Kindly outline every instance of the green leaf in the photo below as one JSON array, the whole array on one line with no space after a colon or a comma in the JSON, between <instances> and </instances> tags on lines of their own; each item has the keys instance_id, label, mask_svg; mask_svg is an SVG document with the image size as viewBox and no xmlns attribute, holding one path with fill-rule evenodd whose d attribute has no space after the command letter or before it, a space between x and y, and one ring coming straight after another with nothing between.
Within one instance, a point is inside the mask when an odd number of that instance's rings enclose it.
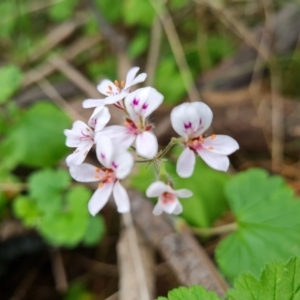
<instances>
[{"instance_id":1,"label":"green leaf","mask_svg":"<svg viewBox=\"0 0 300 300\"><path fill-rule=\"evenodd\" d=\"M50 19L54 21L63 21L69 18L74 14L74 10L78 3L78 0L64 0L60 2L50 6L49 13Z\"/></svg>"},{"instance_id":2,"label":"green leaf","mask_svg":"<svg viewBox=\"0 0 300 300\"><path fill-rule=\"evenodd\" d=\"M226 185L226 195L230 206L236 219L237 226L237 230L225 238L219 245L216 252L216 258L219 266L224 275L232 281L238 275L242 272L249 271L258 276L262 268L266 263L276 259L283 259L287 260L290 256L300 255L300 201L293 198L293 191L286 185L281 177L277 176L269 177L265 171L257 169L252 169L237 175Z\"/></svg>"},{"instance_id":3,"label":"green leaf","mask_svg":"<svg viewBox=\"0 0 300 300\"><path fill-rule=\"evenodd\" d=\"M85 246L91 246L96 245L103 236L104 236L105 232L105 223L102 217L102 216L99 215L94 217L91 216L89 217L89 221L87 229L82 241Z\"/></svg>"},{"instance_id":4,"label":"green leaf","mask_svg":"<svg viewBox=\"0 0 300 300\"><path fill-rule=\"evenodd\" d=\"M177 68L175 60L173 56L164 57L160 62L156 71L155 78L155 85L158 91L165 95L164 102L169 104L173 104L177 103L182 99L186 92L184 84L180 73ZM165 82L167 78L167 83Z\"/></svg>"},{"instance_id":5,"label":"green leaf","mask_svg":"<svg viewBox=\"0 0 300 300\"><path fill-rule=\"evenodd\" d=\"M154 16L155 12L150 2L151 1L139 0L128 0L123 3L124 7L123 8L123 12L124 20L127 25L135 25L150 27L153 21Z\"/></svg>"},{"instance_id":6,"label":"green leaf","mask_svg":"<svg viewBox=\"0 0 300 300\"><path fill-rule=\"evenodd\" d=\"M41 225L39 229L44 237L52 244L56 246L60 246L73 247L77 245L83 238L87 230L89 221L89 214L87 208L87 203L91 195L90 191L84 187L76 187L70 190L66 196L66 200L64 210L54 214L45 215L41 220Z\"/></svg>"},{"instance_id":7,"label":"green leaf","mask_svg":"<svg viewBox=\"0 0 300 300\"><path fill-rule=\"evenodd\" d=\"M29 191L32 198L36 200L37 206L42 212L49 214L59 210L61 206L62 197L62 193L64 189L68 187L71 182L71 178L69 174L66 170L62 169L55 170L41 170L32 174L29 178Z\"/></svg>"},{"instance_id":8,"label":"green leaf","mask_svg":"<svg viewBox=\"0 0 300 300\"><path fill-rule=\"evenodd\" d=\"M40 218L40 213L35 203L29 197L23 196L19 196L14 200L13 205L13 210L16 217L20 218L25 226L31 228L37 225L38 225Z\"/></svg>"},{"instance_id":9,"label":"green leaf","mask_svg":"<svg viewBox=\"0 0 300 300\"><path fill-rule=\"evenodd\" d=\"M162 297L160 297L156 300L208 300L221 300L214 292L210 292L206 291L203 287L199 286L191 286L190 288L182 287L173 290L168 293L168 298Z\"/></svg>"},{"instance_id":10,"label":"green leaf","mask_svg":"<svg viewBox=\"0 0 300 300\"><path fill-rule=\"evenodd\" d=\"M123 5L121 1L117 4L112 2L111 0L96 0L96 2L100 9L103 14L108 21L113 24L114 23L118 22L121 18L123 10Z\"/></svg>"},{"instance_id":11,"label":"green leaf","mask_svg":"<svg viewBox=\"0 0 300 300\"><path fill-rule=\"evenodd\" d=\"M227 293L228 300L300 300L300 257L290 259L286 264L280 261L274 261L266 266L262 272L260 278L256 279L252 274L243 274L236 279L234 283L234 289L229 290Z\"/></svg>"},{"instance_id":12,"label":"green leaf","mask_svg":"<svg viewBox=\"0 0 300 300\"><path fill-rule=\"evenodd\" d=\"M13 65L7 65L5 66L0 68L0 104L1 104L7 101L17 90L19 88L23 78L22 72L15 66Z\"/></svg>"},{"instance_id":13,"label":"green leaf","mask_svg":"<svg viewBox=\"0 0 300 300\"><path fill-rule=\"evenodd\" d=\"M147 48L149 41L149 40L148 36L146 32L140 32L131 42L129 46L128 52L130 57L133 59L136 58L144 52Z\"/></svg>"},{"instance_id":14,"label":"green leaf","mask_svg":"<svg viewBox=\"0 0 300 300\"><path fill-rule=\"evenodd\" d=\"M20 120L12 129L6 140L4 142L0 150L0 155L2 155L4 163L9 167L12 168L19 164L36 167L47 167L55 164L68 153L69 149L65 145L65 137L62 131L70 126L70 122L66 115L52 104L44 102L33 105L20 119Z\"/></svg>"},{"instance_id":15,"label":"green leaf","mask_svg":"<svg viewBox=\"0 0 300 300\"><path fill-rule=\"evenodd\" d=\"M72 283L68 290L67 294L65 295L63 299L66 300L95 300L95 299L94 295L87 290L83 283L79 282L74 282L76 283Z\"/></svg>"}]
</instances>

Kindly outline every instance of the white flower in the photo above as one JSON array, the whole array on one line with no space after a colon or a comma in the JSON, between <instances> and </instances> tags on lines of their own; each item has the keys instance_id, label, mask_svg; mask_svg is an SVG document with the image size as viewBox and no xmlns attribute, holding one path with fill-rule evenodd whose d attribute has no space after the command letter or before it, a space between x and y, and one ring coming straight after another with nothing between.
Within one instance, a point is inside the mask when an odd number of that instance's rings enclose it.
<instances>
[{"instance_id":1,"label":"white flower","mask_svg":"<svg viewBox=\"0 0 300 300\"><path fill-rule=\"evenodd\" d=\"M184 138L183 145L185 148L181 154L177 162L177 172L180 177L190 177L193 173L195 162L195 153L197 153L208 165L214 169L222 171L227 171L229 166L229 160L227 156L239 149L238 143L231 137L224 135L212 135L209 137L204 137L203 133L208 129L211 124L213 115L211 109L205 104L201 102L195 102L191 103L184 103L174 108L171 113L171 120L172 126L177 133Z\"/></svg>"},{"instance_id":2,"label":"white flower","mask_svg":"<svg viewBox=\"0 0 300 300\"><path fill-rule=\"evenodd\" d=\"M186 198L190 197L194 194L190 190L186 189L175 190L170 186L161 181L156 181L149 186L146 192L147 197L158 197L158 201L156 205L153 210L153 215L160 215L164 211L169 214L180 214L182 211L182 206L177 197Z\"/></svg>"},{"instance_id":3,"label":"white flower","mask_svg":"<svg viewBox=\"0 0 300 300\"><path fill-rule=\"evenodd\" d=\"M118 108L123 108L122 102L118 102L128 95L130 91L130 87L138 83L145 81L147 74L143 72L136 77L137 72L139 71L139 67L132 67L128 72L126 78L126 82L122 81L119 83L116 79L114 83L110 80L106 79L100 82L97 87L98 91L107 97L103 99L88 99L83 102L83 107L88 108L100 106L103 106L107 104L115 104Z\"/></svg>"},{"instance_id":4,"label":"white flower","mask_svg":"<svg viewBox=\"0 0 300 300\"><path fill-rule=\"evenodd\" d=\"M127 148L131 146L135 140L136 151L139 156L151 159L157 154L158 149L158 145L156 137L150 130L154 127L150 124L147 124L146 118L163 102L163 95L153 88L149 87L145 87L137 90L129 94L125 99L125 108L128 113L130 118L126 118L125 126L110 126L104 129L100 134L106 135L113 139L113 142L118 145L122 145Z\"/></svg>"},{"instance_id":5,"label":"white flower","mask_svg":"<svg viewBox=\"0 0 300 300\"><path fill-rule=\"evenodd\" d=\"M130 172L134 164L134 160L131 154L127 151L121 148L118 148L114 146L109 138L105 136L99 138L96 150L98 160L105 167L101 169L85 163L80 165L74 165L70 167L70 175L76 180L80 182L95 182L100 181L98 188L94 193L88 204L89 212L94 216L100 211L107 202L111 194L113 193L118 212L123 213L130 211L130 205L128 195L124 187L120 184L120 180L124 179Z\"/></svg>"},{"instance_id":6,"label":"white flower","mask_svg":"<svg viewBox=\"0 0 300 300\"><path fill-rule=\"evenodd\" d=\"M95 133L103 129L110 119L110 113L106 107L99 107L98 109L97 107L89 120L88 125L81 121L74 122L71 130L64 130L64 133L67 138L66 141L66 145L69 147L76 147L77 149L71 154L67 157L66 161L68 166L81 164L84 160L89 151L95 143L94 139Z\"/></svg>"}]
</instances>

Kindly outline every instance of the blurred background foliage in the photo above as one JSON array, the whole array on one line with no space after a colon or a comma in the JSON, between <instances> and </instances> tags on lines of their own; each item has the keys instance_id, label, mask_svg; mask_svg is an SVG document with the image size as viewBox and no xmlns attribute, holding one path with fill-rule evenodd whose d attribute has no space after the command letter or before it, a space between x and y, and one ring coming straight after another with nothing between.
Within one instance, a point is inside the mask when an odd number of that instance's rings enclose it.
<instances>
[{"instance_id":1,"label":"blurred background foliage","mask_svg":"<svg viewBox=\"0 0 300 300\"><path fill-rule=\"evenodd\" d=\"M65 145L64 129L71 127L72 121L67 113L44 96L23 97L30 88L28 75L31 71L40 70L53 57L61 55L68 60L68 56L78 46L77 41L81 39L99 37L105 28L105 22L116 30L115 41L121 36L126 40L125 54L134 65L139 65L144 72L149 58L149 49L153 46L152 33L158 18L151 0L126 0L113 2L109 0L67 0L39 1L33 0L21 1L1 0L0 5L1 18L0 23L0 218L1 225L16 219L21 222L24 236L38 233L47 249L63 251L78 251L96 259L109 257L109 263L116 263L116 258L111 258L108 254L115 247L119 221L115 214L105 211L94 218L89 215L86 206L91 194L91 189L73 183L63 163L65 156L71 151ZM175 173L175 162L181 149L173 149L166 166L176 188L188 188L194 192L194 196L181 202L185 210L180 217L192 228L209 228L218 223L222 225L235 219L239 230L222 241L217 249L217 261L224 275L231 281L242 272L252 270L256 275L269 258L287 257L300 251L292 246L300 243L297 224L298 205L294 203L293 192L281 179L270 177L260 169L233 176L212 170L198 159L193 177L181 180ZM166 6L174 23L193 81L213 70L219 63L235 55L239 50L241 41L230 27L224 25L206 5L201 6L190 0L168 0ZM160 33L160 45L158 61L154 76L153 86L166 97L160 112L164 116L173 106L185 100L187 92L173 49L164 33ZM103 78L118 79L118 63L113 47L101 36L101 41L71 57L72 65L96 85ZM298 100L300 93L300 53L298 47L291 53L274 55L280 83L280 93ZM47 299L83 300L104 299L116 288L116 281L104 281L101 287L88 286L87 280L79 278L78 271L70 272L70 288L62 297L53 287ZM259 1L213 0L211 6L231 9L236 17L243 19L245 25L252 28L263 23L265 18L263 6ZM130 179L130 185L143 193L155 177L151 169L140 165ZM277 219L279 210L287 207L290 212L290 218L284 219L290 225L284 229L282 223L272 226L265 220L264 226L253 224L258 212L265 216L269 213L271 204L273 217ZM238 211L240 187L251 190L251 186L257 186L255 191L241 197L250 205L258 207L244 216L247 206ZM0 252L0 277L9 267L10 261L25 256L21 246L4 264L5 252ZM238 262L235 249L240 249L242 256L249 245L255 248L259 244L261 252L257 251L244 265ZM55 87L66 82L65 77L59 72L50 72L46 79ZM282 235L289 237L293 254L280 246ZM253 239L254 232L272 242L273 252L260 240ZM287 2L286 1L271 1L275 12L279 11ZM74 97L83 100L87 96L77 90L67 100L71 103ZM95 5L103 23L99 28L95 11L91 10L91 2ZM260 206L254 200L264 192L266 196ZM99 299L91 291L99 292L100 288L108 288ZM274 184L281 199L274 195L270 186ZM37 253L34 247L42 249L38 241L32 249L33 256ZM270 68L267 64L264 69L271 74ZM232 257L237 258L232 264L228 263ZM11 247L18 248L14 242ZM279 230L280 234L271 233Z\"/></svg>"}]
</instances>

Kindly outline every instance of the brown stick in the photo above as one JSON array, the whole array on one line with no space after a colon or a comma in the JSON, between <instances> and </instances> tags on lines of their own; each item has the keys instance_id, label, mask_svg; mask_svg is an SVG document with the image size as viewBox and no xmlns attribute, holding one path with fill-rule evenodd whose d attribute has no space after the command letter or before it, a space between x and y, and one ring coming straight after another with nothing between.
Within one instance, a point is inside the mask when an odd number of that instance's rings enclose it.
<instances>
[{"instance_id":1,"label":"brown stick","mask_svg":"<svg viewBox=\"0 0 300 300\"><path fill-rule=\"evenodd\" d=\"M131 208L134 221L148 241L158 249L174 271L183 285L189 286L195 284L203 285L206 289L214 291L220 296L224 296L228 286L202 248L186 228L177 233L171 223L167 221L166 217L162 216L155 217L152 213L153 206L141 195L137 192L130 190L129 194L131 201Z\"/></svg>"}]
</instances>

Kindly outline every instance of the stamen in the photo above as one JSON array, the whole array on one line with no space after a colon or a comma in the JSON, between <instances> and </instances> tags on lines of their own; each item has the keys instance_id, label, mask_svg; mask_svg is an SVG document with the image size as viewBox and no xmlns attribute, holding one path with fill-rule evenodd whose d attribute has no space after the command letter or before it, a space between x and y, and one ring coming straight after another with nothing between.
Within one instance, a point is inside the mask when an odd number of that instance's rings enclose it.
<instances>
[{"instance_id":1,"label":"stamen","mask_svg":"<svg viewBox=\"0 0 300 300\"><path fill-rule=\"evenodd\" d=\"M215 148L211 146L210 145L208 149L211 150L213 150Z\"/></svg>"},{"instance_id":2,"label":"stamen","mask_svg":"<svg viewBox=\"0 0 300 300\"><path fill-rule=\"evenodd\" d=\"M212 140L216 138L216 135L214 134L209 137L212 139Z\"/></svg>"},{"instance_id":3,"label":"stamen","mask_svg":"<svg viewBox=\"0 0 300 300\"><path fill-rule=\"evenodd\" d=\"M119 87L119 83L116 79L114 82L117 87Z\"/></svg>"},{"instance_id":4,"label":"stamen","mask_svg":"<svg viewBox=\"0 0 300 300\"><path fill-rule=\"evenodd\" d=\"M125 83L123 79L121 82L121 87L123 88L125 85Z\"/></svg>"},{"instance_id":5,"label":"stamen","mask_svg":"<svg viewBox=\"0 0 300 300\"><path fill-rule=\"evenodd\" d=\"M99 179L100 177L97 175L94 176L95 179Z\"/></svg>"},{"instance_id":6,"label":"stamen","mask_svg":"<svg viewBox=\"0 0 300 300\"><path fill-rule=\"evenodd\" d=\"M104 185L102 182L98 184L98 188L102 188Z\"/></svg>"},{"instance_id":7,"label":"stamen","mask_svg":"<svg viewBox=\"0 0 300 300\"><path fill-rule=\"evenodd\" d=\"M95 172L100 172L100 168L95 168Z\"/></svg>"},{"instance_id":8,"label":"stamen","mask_svg":"<svg viewBox=\"0 0 300 300\"><path fill-rule=\"evenodd\" d=\"M111 92L112 90L112 88L109 84L108 87Z\"/></svg>"}]
</instances>

